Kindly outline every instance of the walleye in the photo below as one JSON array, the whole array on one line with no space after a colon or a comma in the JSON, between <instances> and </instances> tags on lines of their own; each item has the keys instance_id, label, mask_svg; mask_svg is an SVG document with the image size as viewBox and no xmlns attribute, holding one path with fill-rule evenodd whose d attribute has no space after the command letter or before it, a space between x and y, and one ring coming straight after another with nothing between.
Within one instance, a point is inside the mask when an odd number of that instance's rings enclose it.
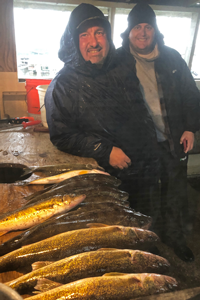
<instances>
[{"instance_id":1,"label":"walleye","mask_svg":"<svg viewBox=\"0 0 200 300\"><path fill-rule=\"evenodd\" d=\"M33 266L34 271L31 272L18 278L6 283L10 287L19 292L27 290L32 290L35 286L38 280L44 278L64 284L80 279L99 276L109 272L124 272L128 273L155 272L159 271L161 273L167 270L170 265L167 260L159 256L150 253L137 250L117 249L112 249L107 248L94 251L82 253L72 256L63 259L46 266L40 267L44 262L36 262Z\"/></svg>"},{"instance_id":2,"label":"walleye","mask_svg":"<svg viewBox=\"0 0 200 300\"><path fill-rule=\"evenodd\" d=\"M154 233L150 231L134 227L112 226L93 225L93 228L75 230L59 234L49 238L21 248L11 252L1 257L0 258L0 272L15 270L20 267L29 266L34 262L44 260L48 260L52 261L61 259L78 253L96 250L100 248L138 249L139 250L149 248L151 244L159 240L158 236Z\"/></svg>"},{"instance_id":3,"label":"walleye","mask_svg":"<svg viewBox=\"0 0 200 300\"><path fill-rule=\"evenodd\" d=\"M113 205L118 205L126 207L130 207L130 204L128 200L120 200L115 198L111 196L105 196L97 195L93 194L95 195L88 196L82 206L81 203L78 208L82 207L83 206L90 205L91 208L94 205L100 204L108 206L108 203L113 203Z\"/></svg>"},{"instance_id":4,"label":"walleye","mask_svg":"<svg viewBox=\"0 0 200 300\"><path fill-rule=\"evenodd\" d=\"M106 185L99 184L95 184L97 185L88 185L88 187L84 187L84 189L81 185L79 189L79 186L71 188L68 185L60 186L56 189L50 190L41 195L39 195L33 198L24 205L26 206L35 203L39 202L42 200L49 198L50 196L61 195L71 192L75 191L78 192L83 192L84 190L84 194L89 198L93 197L93 199L97 199L97 197L103 197L101 198L103 201L103 198L106 199L106 197L111 197L121 201L126 201L130 195L126 192Z\"/></svg>"},{"instance_id":5,"label":"walleye","mask_svg":"<svg viewBox=\"0 0 200 300\"><path fill-rule=\"evenodd\" d=\"M86 195L78 193L67 194L60 196L55 196L35 204L31 204L25 207L20 208L14 211L6 214L0 217L0 236L10 231L17 230L21 230L26 229L40 223L53 216L69 210L73 208L85 199Z\"/></svg>"},{"instance_id":6,"label":"walleye","mask_svg":"<svg viewBox=\"0 0 200 300\"><path fill-rule=\"evenodd\" d=\"M85 170L99 169L103 171L105 170L96 163L90 163L86 164L80 163L64 163L62 164L51 165L41 166L36 166L28 167L23 169L23 174L20 176L23 177L26 175L31 174L35 172L41 172L48 176L56 175L65 172L74 170L87 169Z\"/></svg>"},{"instance_id":7,"label":"walleye","mask_svg":"<svg viewBox=\"0 0 200 300\"><path fill-rule=\"evenodd\" d=\"M85 174L83 175L75 176L56 184L52 185L49 187L47 187L40 191L34 193L24 198L27 200L31 200L31 199L35 198L36 201L40 195L45 193L51 190L52 193L52 191L62 187L68 188L70 190L74 190L78 188L89 187L87 186L93 187L103 185L113 187L117 187L121 184L120 180L113 176L109 176L102 174Z\"/></svg>"},{"instance_id":8,"label":"walleye","mask_svg":"<svg viewBox=\"0 0 200 300\"><path fill-rule=\"evenodd\" d=\"M44 293L28 298L30 300L62 300L66 299L75 300L97 300L101 299L108 300L129 300L132 298L167 292L168 291L173 290L177 287L177 283L175 279L171 277L163 275L147 273L130 274L112 273L108 273L100 277L92 277L83 279L76 281L70 283L53 289Z\"/></svg>"},{"instance_id":9,"label":"walleye","mask_svg":"<svg viewBox=\"0 0 200 300\"><path fill-rule=\"evenodd\" d=\"M151 222L151 218L133 210L122 206L111 203L105 203L94 203L90 205L86 205L78 209L79 210L69 212L59 216L54 217L23 232L5 242L0 245L0 255L4 255L7 253L20 248L20 247L34 243L53 236L64 232L86 228L88 223L101 223L109 225L119 225L133 227L139 227L145 229L149 229ZM93 210L89 209L92 207Z\"/></svg>"},{"instance_id":10,"label":"walleye","mask_svg":"<svg viewBox=\"0 0 200 300\"><path fill-rule=\"evenodd\" d=\"M53 184L58 183L69 178L85 174L89 174L96 173L102 174L110 176L110 174L106 172L100 170L94 169L90 170L79 170L71 171L67 172L52 176L43 178L37 179L33 181L29 182L29 184Z\"/></svg>"}]
</instances>

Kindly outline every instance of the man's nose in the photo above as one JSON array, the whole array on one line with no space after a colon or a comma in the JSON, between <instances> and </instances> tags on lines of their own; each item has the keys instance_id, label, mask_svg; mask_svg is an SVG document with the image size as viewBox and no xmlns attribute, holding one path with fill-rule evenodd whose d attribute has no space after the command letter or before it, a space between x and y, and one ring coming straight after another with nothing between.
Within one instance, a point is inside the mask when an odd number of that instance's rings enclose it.
<instances>
[{"instance_id":1,"label":"man's nose","mask_svg":"<svg viewBox=\"0 0 200 300\"><path fill-rule=\"evenodd\" d=\"M146 36L146 29L144 28L142 28L140 33L141 33L142 36Z\"/></svg>"},{"instance_id":2,"label":"man's nose","mask_svg":"<svg viewBox=\"0 0 200 300\"><path fill-rule=\"evenodd\" d=\"M97 37L95 35L91 35L90 40L90 45L94 47L96 47L98 43Z\"/></svg>"}]
</instances>

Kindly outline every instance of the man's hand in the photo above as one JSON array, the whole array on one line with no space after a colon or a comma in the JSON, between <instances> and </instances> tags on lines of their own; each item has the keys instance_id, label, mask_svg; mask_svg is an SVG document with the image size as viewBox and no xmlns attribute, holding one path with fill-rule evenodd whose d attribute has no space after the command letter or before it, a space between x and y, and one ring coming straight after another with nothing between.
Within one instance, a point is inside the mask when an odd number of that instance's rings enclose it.
<instances>
[{"instance_id":1,"label":"man's hand","mask_svg":"<svg viewBox=\"0 0 200 300\"><path fill-rule=\"evenodd\" d=\"M189 131L185 131L181 137L180 142L180 144L183 144L184 139L186 142L186 149L184 149L185 154L186 153L191 150L193 149L194 141L194 133Z\"/></svg>"},{"instance_id":2,"label":"man's hand","mask_svg":"<svg viewBox=\"0 0 200 300\"><path fill-rule=\"evenodd\" d=\"M119 148L117 147L113 147L111 152L110 155L109 163L112 167L122 169L127 168L131 165L131 161L129 157Z\"/></svg>"}]
</instances>

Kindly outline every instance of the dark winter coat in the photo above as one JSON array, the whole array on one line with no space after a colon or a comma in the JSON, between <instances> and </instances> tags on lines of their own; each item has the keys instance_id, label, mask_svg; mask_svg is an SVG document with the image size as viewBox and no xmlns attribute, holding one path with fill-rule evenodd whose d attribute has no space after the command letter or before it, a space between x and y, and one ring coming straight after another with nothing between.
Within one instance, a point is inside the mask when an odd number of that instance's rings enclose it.
<instances>
[{"instance_id":1,"label":"dark winter coat","mask_svg":"<svg viewBox=\"0 0 200 300\"><path fill-rule=\"evenodd\" d=\"M69 21L61 42L61 49L59 53L61 58L65 63L64 67L52 81L46 93L45 102L50 138L53 144L60 150L75 155L86 157L91 157L97 160L99 164L108 169L109 165L109 157L113 146L121 148L132 161L132 166L120 173L127 174L136 174L140 170L143 174L152 172L155 169L157 160L156 149L156 137L153 123L142 100L138 86L139 82L134 73L127 64L122 65L115 52L114 47L110 39L110 49L107 57L101 69L95 65L85 61L82 57L77 46L75 36L71 33L75 30ZM73 19L73 11L70 18Z\"/></svg>"},{"instance_id":2,"label":"dark winter coat","mask_svg":"<svg viewBox=\"0 0 200 300\"><path fill-rule=\"evenodd\" d=\"M177 157L181 157L185 156L182 145L180 145L180 139L184 131L190 131L194 133L200 128L200 93L197 87L189 69L179 53L175 50L166 46L164 46L160 39L158 44L160 55L155 61L155 71L157 80L161 86L166 114L164 117L166 124L169 128L170 134L169 139L173 142L174 150L173 156ZM132 67L136 74L136 61L130 52L127 38L124 34L123 46L117 50L122 62L127 63L128 60L131 68Z\"/></svg>"}]
</instances>

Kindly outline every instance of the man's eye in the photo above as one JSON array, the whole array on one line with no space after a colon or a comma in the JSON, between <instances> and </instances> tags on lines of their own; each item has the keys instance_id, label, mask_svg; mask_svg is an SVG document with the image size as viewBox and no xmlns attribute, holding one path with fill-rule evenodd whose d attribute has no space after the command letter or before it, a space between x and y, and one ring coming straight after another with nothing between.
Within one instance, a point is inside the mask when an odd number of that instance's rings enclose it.
<instances>
[{"instance_id":1,"label":"man's eye","mask_svg":"<svg viewBox=\"0 0 200 300\"><path fill-rule=\"evenodd\" d=\"M81 37L86 37L87 35L87 33L84 33L79 36Z\"/></svg>"},{"instance_id":2,"label":"man's eye","mask_svg":"<svg viewBox=\"0 0 200 300\"><path fill-rule=\"evenodd\" d=\"M103 35L105 33L103 31L99 31L95 34L99 35Z\"/></svg>"},{"instance_id":3,"label":"man's eye","mask_svg":"<svg viewBox=\"0 0 200 300\"><path fill-rule=\"evenodd\" d=\"M138 30L140 29L140 26L135 26L135 29Z\"/></svg>"},{"instance_id":4,"label":"man's eye","mask_svg":"<svg viewBox=\"0 0 200 300\"><path fill-rule=\"evenodd\" d=\"M154 27L150 26L145 27L149 30L153 30L151 29Z\"/></svg>"}]
</instances>

